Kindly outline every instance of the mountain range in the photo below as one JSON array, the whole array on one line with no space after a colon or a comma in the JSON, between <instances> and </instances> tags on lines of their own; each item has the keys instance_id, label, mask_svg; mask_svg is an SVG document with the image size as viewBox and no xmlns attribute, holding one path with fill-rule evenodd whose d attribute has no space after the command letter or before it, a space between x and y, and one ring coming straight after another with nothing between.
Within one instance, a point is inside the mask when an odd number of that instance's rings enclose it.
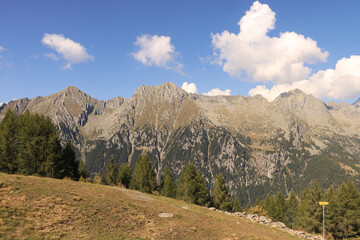
<instances>
[{"instance_id":1,"label":"mountain range","mask_svg":"<svg viewBox=\"0 0 360 240\"><path fill-rule=\"evenodd\" d=\"M114 156L116 164L129 163L133 168L140 153L147 153L150 157L159 180L164 166L169 166L174 176L178 178L184 165L193 162L203 174L209 186L212 187L218 174L222 172L233 196L237 195L243 204L280 190L288 194L292 189L298 194L315 179L326 189L331 185L337 186L343 181L352 180L360 187L360 99L352 104L331 102L326 103L297 89L283 93L271 102L260 95L250 97L238 96L210 96L188 93L171 82L156 86L140 86L129 99L120 97L106 101L95 99L71 85L60 92L44 97L26 98L15 100L0 106L0 122L8 109L21 113L27 110L49 116L57 127L63 144L70 139L75 147L79 159L84 162L89 173L102 172L110 156Z\"/></svg>"}]
</instances>

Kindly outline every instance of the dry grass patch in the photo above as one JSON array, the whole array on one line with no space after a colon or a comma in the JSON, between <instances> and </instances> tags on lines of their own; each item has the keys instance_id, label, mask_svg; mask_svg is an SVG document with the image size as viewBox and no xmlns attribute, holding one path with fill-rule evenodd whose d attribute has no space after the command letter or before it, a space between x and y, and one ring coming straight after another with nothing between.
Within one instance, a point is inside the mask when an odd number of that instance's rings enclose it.
<instances>
[{"instance_id":1,"label":"dry grass patch","mask_svg":"<svg viewBox=\"0 0 360 240\"><path fill-rule=\"evenodd\" d=\"M180 201L164 197L145 194L121 188L81 182L34 177L0 174L0 239L7 239L280 239L297 239L276 229L261 225L236 217L226 215ZM160 213L172 213L174 217L166 218L158 217Z\"/></svg>"}]
</instances>

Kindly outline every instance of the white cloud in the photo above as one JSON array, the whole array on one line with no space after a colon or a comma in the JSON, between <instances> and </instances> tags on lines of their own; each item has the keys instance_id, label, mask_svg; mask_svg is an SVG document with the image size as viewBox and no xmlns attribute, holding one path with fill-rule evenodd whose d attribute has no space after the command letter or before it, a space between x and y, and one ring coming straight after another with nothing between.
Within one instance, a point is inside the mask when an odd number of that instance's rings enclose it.
<instances>
[{"instance_id":1,"label":"white cloud","mask_svg":"<svg viewBox=\"0 0 360 240\"><path fill-rule=\"evenodd\" d=\"M53 34L45 33L43 38L42 39L42 44L52 48L68 62L63 68L66 69L73 64L89 61L93 61L94 57L88 54L86 48L79 43L75 42L69 38L65 38L64 35L60 34ZM52 59L55 60L54 56L57 56L54 54Z\"/></svg>"},{"instance_id":2,"label":"white cloud","mask_svg":"<svg viewBox=\"0 0 360 240\"><path fill-rule=\"evenodd\" d=\"M213 89L206 93L203 94L205 95L212 96L216 96L223 95L227 96L231 95L231 90L227 89L224 91L223 91L218 88L214 88L216 89Z\"/></svg>"},{"instance_id":3,"label":"white cloud","mask_svg":"<svg viewBox=\"0 0 360 240\"><path fill-rule=\"evenodd\" d=\"M7 50L3 47L1 46L0 46L0 52L3 51Z\"/></svg>"},{"instance_id":4,"label":"white cloud","mask_svg":"<svg viewBox=\"0 0 360 240\"><path fill-rule=\"evenodd\" d=\"M132 54L136 60L147 66L155 66L177 71L180 73L183 66L184 65L176 61L177 52L175 52L175 47L171 43L171 37L167 36L149 35L142 35L138 36L136 42L133 44L139 47L138 51Z\"/></svg>"},{"instance_id":5,"label":"white cloud","mask_svg":"<svg viewBox=\"0 0 360 240\"><path fill-rule=\"evenodd\" d=\"M64 68L62 69L67 70L72 70L72 68L71 63L68 63L62 67Z\"/></svg>"},{"instance_id":6,"label":"white cloud","mask_svg":"<svg viewBox=\"0 0 360 240\"><path fill-rule=\"evenodd\" d=\"M44 55L49 58L55 61L58 61L59 59L56 54L52 53L45 53Z\"/></svg>"},{"instance_id":7,"label":"white cloud","mask_svg":"<svg viewBox=\"0 0 360 240\"><path fill-rule=\"evenodd\" d=\"M195 83L191 83L185 82L183 83L181 88L187 92L190 93L197 93L197 91L198 91L196 86Z\"/></svg>"},{"instance_id":8,"label":"white cloud","mask_svg":"<svg viewBox=\"0 0 360 240\"><path fill-rule=\"evenodd\" d=\"M271 101L277 97L281 93L297 88L307 93L310 93L319 98L348 99L357 97L360 93L360 56L354 55L349 58L343 58L338 61L334 69L329 69L315 73L307 79L298 81L288 84L278 84L269 89L262 85L257 86L249 91L250 95L260 94L267 98Z\"/></svg>"},{"instance_id":9,"label":"white cloud","mask_svg":"<svg viewBox=\"0 0 360 240\"><path fill-rule=\"evenodd\" d=\"M212 43L214 50L215 62L223 67L223 70L233 77L241 78L245 75L255 82L259 81L264 82L269 81L283 84L305 79L311 71L305 64L313 64L319 61L325 61L329 53L322 50L317 46L317 42L294 32L290 32L280 33L279 37L270 37L266 34L275 27L275 14L267 4L262 4L256 1L239 22L240 32L237 34L226 31L212 35Z\"/></svg>"}]
</instances>

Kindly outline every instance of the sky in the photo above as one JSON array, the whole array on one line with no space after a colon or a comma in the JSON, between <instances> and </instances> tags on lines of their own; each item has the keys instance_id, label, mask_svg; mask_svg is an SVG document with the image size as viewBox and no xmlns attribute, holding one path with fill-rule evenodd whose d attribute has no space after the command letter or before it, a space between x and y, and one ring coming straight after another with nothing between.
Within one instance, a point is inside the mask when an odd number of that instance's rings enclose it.
<instances>
[{"instance_id":1,"label":"sky","mask_svg":"<svg viewBox=\"0 0 360 240\"><path fill-rule=\"evenodd\" d=\"M283 92L298 88L323 100L353 103L360 95L360 13L360 0L320 0L265 0L261 1L239 0L171 0L138 0L120 1L66 0L59 1L47 0L0 0L0 103L27 97L46 96L60 91L71 84L95 98L105 100L120 96L129 98L142 84L155 86L167 82L172 82L187 91L210 95L237 95L250 96L261 94L270 101Z\"/></svg>"}]
</instances>

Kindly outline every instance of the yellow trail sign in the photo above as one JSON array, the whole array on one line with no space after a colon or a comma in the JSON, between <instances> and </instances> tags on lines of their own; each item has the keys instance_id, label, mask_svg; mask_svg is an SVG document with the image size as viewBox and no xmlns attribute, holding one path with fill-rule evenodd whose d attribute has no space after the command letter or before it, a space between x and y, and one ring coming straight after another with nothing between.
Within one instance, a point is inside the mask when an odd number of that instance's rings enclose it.
<instances>
[{"instance_id":1,"label":"yellow trail sign","mask_svg":"<svg viewBox=\"0 0 360 240\"><path fill-rule=\"evenodd\" d=\"M319 202L319 205L329 205L329 202Z\"/></svg>"}]
</instances>

